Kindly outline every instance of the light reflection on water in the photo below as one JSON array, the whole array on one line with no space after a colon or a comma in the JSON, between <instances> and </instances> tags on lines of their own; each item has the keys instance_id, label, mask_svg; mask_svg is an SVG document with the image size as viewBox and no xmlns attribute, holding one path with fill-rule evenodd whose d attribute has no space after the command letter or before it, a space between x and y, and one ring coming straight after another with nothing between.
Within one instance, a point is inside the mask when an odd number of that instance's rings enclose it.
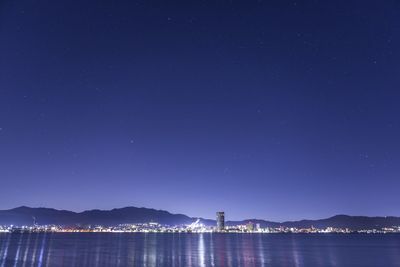
<instances>
[{"instance_id":1,"label":"light reflection on water","mask_svg":"<svg viewBox=\"0 0 400 267\"><path fill-rule=\"evenodd\" d=\"M400 235L338 235L242 234L190 234L114 233L16 233L10 234L0 233L0 267L17 266L161 266L241 266L245 267L262 266L400 266Z\"/></svg>"}]
</instances>

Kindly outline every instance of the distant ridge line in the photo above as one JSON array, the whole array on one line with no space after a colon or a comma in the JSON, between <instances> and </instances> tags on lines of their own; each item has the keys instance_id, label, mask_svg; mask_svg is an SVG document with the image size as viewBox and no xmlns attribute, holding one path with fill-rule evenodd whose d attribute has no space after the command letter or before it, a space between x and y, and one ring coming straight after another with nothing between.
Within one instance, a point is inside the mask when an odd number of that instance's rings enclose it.
<instances>
[{"instance_id":1,"label":"distant ridge line","mask_svg":"<svg viewBox=\"0 0 400 267\"><path fill-rule=\"evenodd\" d=\"M142 207L135 207L131 206L106 210L95 209L78 212L41 207L37 208L33 208L25 206L21 206L16 208L5 210L0 210L0 225L32 225L32 218L34 217L39 225L51 225L51 224L64 226L81 225L99 225L110 226L128 223L139 223L156 222L167 225L183 225L192 223L198 219L198 217L192 217L182 214L173 214L168 211ZM276 222L259 219L248 219L237 221L227 221L226 225L235 225L244 224L250 221L254 223L259 223L261 227L285 227L308 228L312 226L318 228L334 227L341 228L347 228L353 230L370 229L397 226L400 226L400 217L390 216L385 217L381 216L370 217L366 216L353 216L340 214L328 218L315 220L304 220L280 222ZM215 220L200 218L201 222L206 225L215 225Z\"/></svg>"}]
</instances>

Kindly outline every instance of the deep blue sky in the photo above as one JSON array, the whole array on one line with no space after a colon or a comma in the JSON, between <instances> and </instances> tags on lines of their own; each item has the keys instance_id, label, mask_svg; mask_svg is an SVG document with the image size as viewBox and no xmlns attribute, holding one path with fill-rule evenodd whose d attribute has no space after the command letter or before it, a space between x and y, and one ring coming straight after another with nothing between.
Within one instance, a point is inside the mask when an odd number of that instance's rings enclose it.
<instances>
[{"instance_id":1,"label":"deep blue sky","mask_svg":"<svg viewBox=\"0 0 400 267\"><path fill-rule=\"evenodd\" d=\"M216 210L225 210L227 219L259 218L278 220L324 217L340 213L371 215L399 215L400 161L400 1L106 1L7 1L0 2L0 210L22 205L52 207L79 211L94 208L106 209L133 205L150 207L214 219Z\"/></svg>"}]
</instances>

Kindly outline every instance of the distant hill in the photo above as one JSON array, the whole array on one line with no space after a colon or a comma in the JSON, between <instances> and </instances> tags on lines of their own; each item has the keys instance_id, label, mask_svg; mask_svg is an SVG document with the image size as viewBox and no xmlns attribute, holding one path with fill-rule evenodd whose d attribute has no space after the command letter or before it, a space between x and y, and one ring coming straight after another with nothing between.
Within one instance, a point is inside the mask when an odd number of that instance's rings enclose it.
<instances>
[{"instance_id":1,"label":"distant hill","mask_svg":"<svg viewBox=\"0 0 400 267\"><path fill-rule=\"evenodd\" d=\"M332 217L324 219L315 220L311 220L289 221L280 223L254 219L252 220L248 220L231 222L227 222L228 225L244 224L250 221L254 223L259 223L263 227L281 227L279 226L287 227L308 228L313 227L322 229L328 227L344 228L348 228L353 230L370 229L377 229L385 227L400 226L400 217L378 217L356 216L341 215L337 215Z\"/></svg>"},{"instance_id":2,"label":"distant hill","mask_svg":"<svg viewBox=\"0 0 400 267\"><path fill-rule=\"evenodd\" d=\"M171 225L189 224L194 221L194 219L182 214L172 214L166 211L146 208L128 207L118 209L106 210L90 210L82 212L76 212L46 208L32 208L23 206L13 209L0 211L0 225L32 225L34 218L38 224L43 225L47 224L66 225L103 225L108 226L129 223L136 223L157 222L162 224Z\"/></svg>"},{"instance_id":3,"label":"distant hill","mask_svg":"<svg viewBox=\"0 0 400 267\"><path fill-rule=\"evenodd\" d=\"M392 216L384 217L378 217L356 216L341 215L337 215L326 219L314 220L305 220L288 222L284 222L283 225L287 227L308 227L313 226L317 228L335 227L342 228L347 228L355 230L364 229L370 229L387 227L396 226L400 226L400 217L390 217Z\"/></svg>"},{"instance_id":4,"label":"distant hill","mask_svg":"<svg viewBox=\"0 0 400 267\"><path fill-rule=\"evenodd\" d=\"M100 225L109 226L127 223L136 223L157 222L161 224L172 225L180 225L189 224L198 219L181 214L173 214L163 210L158 210L146 208L128 207L109 210L90 210L82 212L75 212L64 210L59 210L48 208L32 208L23 206L17 208L6 210L0 210L0 225L32 225L35 217L36 222L41 225L52 224L68 226L77 225ZM317 228L336 227L353 229L353 230L378 228L394 226L400 226L400 217L376 217L337 215L326 219L314 220L306 220L281 222L275 222L256 219L250 219L239 221L227 221L226 224L231 225L245 224L250 221L254 223L258 223L263 227L290 227L307 228L313 226ZM201 222L207 225L215 225L215 220L201 219Z\"/></svg>"}]
</instances>

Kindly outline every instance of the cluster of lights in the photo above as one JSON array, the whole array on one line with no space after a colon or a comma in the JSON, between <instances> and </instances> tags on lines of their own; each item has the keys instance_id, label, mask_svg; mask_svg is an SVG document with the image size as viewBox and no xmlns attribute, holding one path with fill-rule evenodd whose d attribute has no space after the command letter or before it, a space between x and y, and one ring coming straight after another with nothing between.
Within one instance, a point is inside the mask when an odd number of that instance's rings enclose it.
<instances>
[{"instance_id":1,"label":"cluster of lights","mask_svg":"<svg viewBox=\"0 0 400 267\"><path fill-rule=\"evenodd\" d=\"M393 233L400 233L400 226L387 227L379 229L371 229L354 231L347 228L339 228L329 227L322 229L312 227L310 228L303 228L285 227L273 228L269 227L263 228L258 224L248 223L244 225L227 226L221 231L217 230L215 227L206 226L198 221L188 225L172 226L162 225L154 222L135 224L124 224L112 227L110 226L99 226L77 227L68 227L53 225L45 225L25 226L19 227L11 225L9 226L0 226L0 233L9 232L82 232L90 232L101 233L105 232L112 233L211 233L215 232L230 233L300 233L309 234L318 233L322 234L327 233L340 233L344 234L353 233L366 233L370 234Z\"/></svg>"}]
</instances>

